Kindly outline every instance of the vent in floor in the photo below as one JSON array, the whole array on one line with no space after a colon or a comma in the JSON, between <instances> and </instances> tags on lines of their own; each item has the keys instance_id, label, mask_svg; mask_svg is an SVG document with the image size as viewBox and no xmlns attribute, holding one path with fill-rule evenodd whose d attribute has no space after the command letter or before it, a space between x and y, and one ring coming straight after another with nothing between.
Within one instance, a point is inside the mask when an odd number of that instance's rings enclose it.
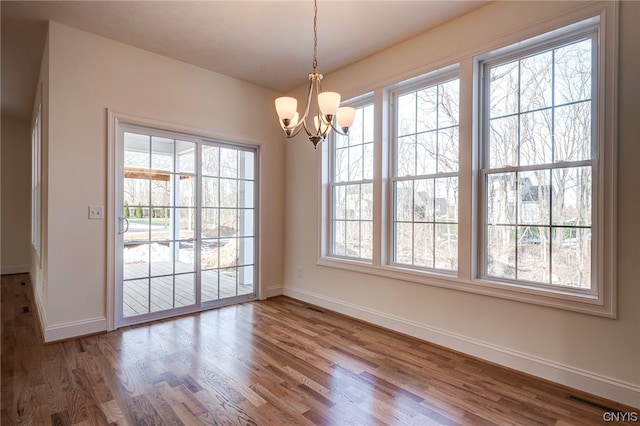
<instances>
[{"instance_id":1,"label":"vent in floor","mask_svg":"<svg viewBox=\"0 0 640 426\"><path fill-rule=\"evenodd\" d=\"M314 307L308 306L307 305L307 309L320 313L325 313L324 311Z\"/></svg>"},{"instance_id":2,"label":"vent in floor","mask_svg":"<svg viewBox=\"0 0 640 426\"><path fill-rule=\"evenodd\" d=\"M606 412L617 412L620 411L596 402L575 395L569 394L567 398L584 404L602 410Z\"/></svg>"}]
</instances>

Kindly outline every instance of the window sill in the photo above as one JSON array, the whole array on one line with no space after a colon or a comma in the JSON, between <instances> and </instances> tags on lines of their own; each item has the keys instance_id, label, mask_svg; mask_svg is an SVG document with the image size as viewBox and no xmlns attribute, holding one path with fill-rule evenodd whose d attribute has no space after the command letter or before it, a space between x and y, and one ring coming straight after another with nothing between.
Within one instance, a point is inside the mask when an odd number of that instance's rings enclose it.
<instances>
[{"instance_id":1,"label":"window sill","mask_svg":"<svg viewBox=\"0 0 640 426\"><path fill-rule=\"evenodd\" d=\"M320 257L316 263L320 266L327 267L420 284L494 297L553 308L610 318L616 318L614 306L610 297L604 297L601 289L599 295L589 292L571 292L564 288L541 288L524 284L509 283L494 281L486 278L470 279L459 278L455 273L450 274L442 273L417 271L390 265L374 265L370 263L330 257Z\"/></svg>"}]
</instances>

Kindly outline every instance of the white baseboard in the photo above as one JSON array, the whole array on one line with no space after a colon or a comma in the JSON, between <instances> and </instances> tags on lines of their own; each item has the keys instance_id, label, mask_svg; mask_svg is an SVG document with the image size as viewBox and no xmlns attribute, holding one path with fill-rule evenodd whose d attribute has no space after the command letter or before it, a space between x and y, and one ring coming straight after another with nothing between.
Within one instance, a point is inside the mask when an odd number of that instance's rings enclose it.
<instances>
[{"instance_id":1,"label":"white baseboard","mask_svg":"<svg viewBox=\"0 0 640 426\"><path fill-rule=\"evenodd\" d=\"M281 287L269 287L265 289L265 294L266 298L269 298L281 295L283 294L283 288Z\"/></svg>"},{"instance_id":2,"label":"white baseboard","mask_svg":"<svg viewBox=\"0 0 640 426\"><path fill-rule=\"evenodd\" d=\"M26 264L28 265L21 265L1 266L0 269L0 275L7 275L14 274L29 273L30 269L30 265Z\"/></svg>"},{"instance_id":3,"label":"white baseboard","mask_svg":"<svg viewBox=\"0 0 640 426\"><path fill-rule=\"evenodd\" d=\"M553 361L547 360L486 342L477 340L374 310L303 290L284 287L281 294L309 303L392 330L402 333L516 370L579 390L633 407L640 408L640 386L603 376Z\"/></svg>"},{"instance_id":4,"label":"white baseboard","mask_svg":"<svg viewBox=\"0 0 640 426\"><path fill-rule=\"evenodd\" d=\"M48 343L63 340L106 331L106 317L100 317L91 319L66 323L49 326L44 327L44 341Z\"/></svg>"}]
</instances>

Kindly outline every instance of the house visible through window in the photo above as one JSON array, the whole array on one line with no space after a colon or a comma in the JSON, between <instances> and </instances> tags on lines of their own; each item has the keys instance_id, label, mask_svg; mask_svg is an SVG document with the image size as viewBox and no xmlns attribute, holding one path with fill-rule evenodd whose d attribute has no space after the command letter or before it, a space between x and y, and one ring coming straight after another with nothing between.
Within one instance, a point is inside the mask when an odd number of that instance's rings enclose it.
<instances>
[{"instance_id":1,"label":"house visible through window","mask_svg":"<svg viewBox=\"0 0 640 426\"><path fill-rule=\"evenodd\" d=\"M459 87L459 80L455 78L448 81L430 82L423 86L397 95L395 105L396 127L394 142L393 211L393 262L402 265L456 271L458 266L458 217Z\"/></svg>"},{"instance_id":2,"label":"house visible through window","mask_svg":"<svg viewBox=\"0 0 640 426\"><path fill-rule=\"evenodd\" d=\"M595 71L596 31L591 31L578 38L554 40L555 45L542 47L532 52L528 50L515 58L493 60L484 64L485 123L482 176L485 190L482 198L485 206L483 276L514 281L520 281L590 290L592 285L593 258L592 254L594 182L597 156L597 136L592 125L596 105L593 98L593 86Z\"/></svg>"}]
</instances>

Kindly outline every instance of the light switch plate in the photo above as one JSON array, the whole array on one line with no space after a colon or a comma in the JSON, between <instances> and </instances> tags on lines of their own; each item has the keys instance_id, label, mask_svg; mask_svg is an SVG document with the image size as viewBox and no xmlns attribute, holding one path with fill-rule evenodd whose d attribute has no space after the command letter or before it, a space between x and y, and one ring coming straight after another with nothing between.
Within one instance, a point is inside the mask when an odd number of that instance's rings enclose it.
<instances>
[{"instance_id":1,"label":"light switch plate","mask_svg":"<svg viewBox=\"0 0 640 426\"><path fill-rule=\"evenodd\" d=\"M89 206L89 213L88 215L89 219L95 220L99 220L103 219L103 206Z\"/></svg>"}]
</instances>

